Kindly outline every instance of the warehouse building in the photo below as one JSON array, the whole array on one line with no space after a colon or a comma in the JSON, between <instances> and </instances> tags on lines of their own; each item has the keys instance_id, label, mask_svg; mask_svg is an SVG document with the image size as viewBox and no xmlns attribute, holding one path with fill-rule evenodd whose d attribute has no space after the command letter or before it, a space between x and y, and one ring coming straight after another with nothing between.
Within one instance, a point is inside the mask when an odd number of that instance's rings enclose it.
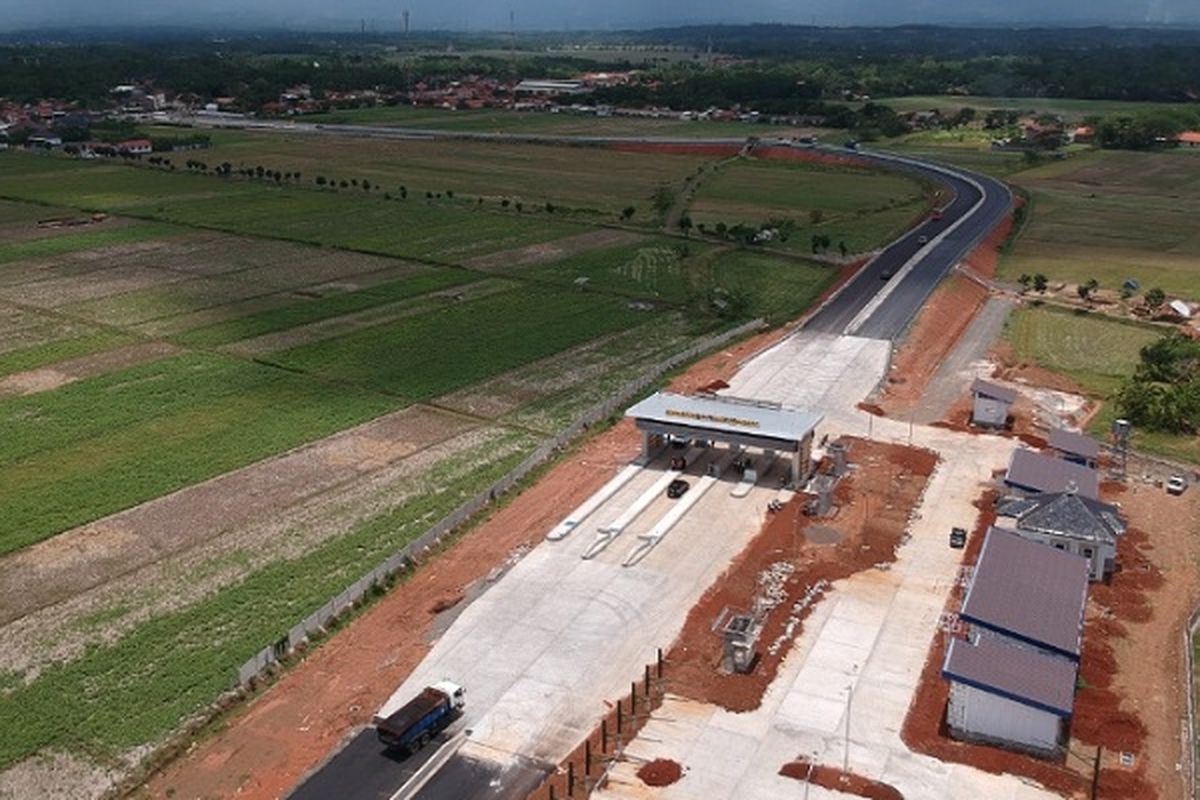
<instances>
[{"instance_id":1,"label":"warehouse building","mask_svg":"<svg viewBox=\"0 0 1200 800\"><path fill-rule=\"evenodd\" d=\"M1067 741L1079 660L1088 580L1088 562L1077 556L1024 539L1013 532L992 528L988 532L959 616L966 625L966 638L951 641L941 673L951 686L946 722L952 736L967 741L994 744L1039 755L1056 756Z\"/></svg>"},{"instance_id":2,"label":"warehouse building","mask_svg":"<svg viewBox=\"0 0 1200 800\"><path fill-rule=\"evenodd\" d=\"M642 436L642 462L647 462L667 440L699 441L757 448L770 453L785 453L790 459L792 485L800 486L811 474L813 441L821 416L796 408L780 404L721 396L687 395L659 392L628 408L625 416L633 418Z\"/></svg>"}]
</instances>

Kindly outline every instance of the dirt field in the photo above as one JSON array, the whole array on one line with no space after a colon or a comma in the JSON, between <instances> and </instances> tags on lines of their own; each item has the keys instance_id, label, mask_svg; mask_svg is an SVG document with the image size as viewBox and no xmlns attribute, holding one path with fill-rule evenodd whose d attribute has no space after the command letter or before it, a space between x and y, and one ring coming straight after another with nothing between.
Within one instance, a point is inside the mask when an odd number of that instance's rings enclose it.
<instances>
[{"instance_id":1,"label":"dirt field","mask_svg":"<svg viewBox=\"0 0 1200 800\"><path fill-rule=\"evenodd\" d=\"M882 563L892 562L908 521L908 515L923 491L938 459L933 453L858 439L848 439L850 461L859 466L839 483L835 493L838 510L833 518L819 519L801 513L807 496L799 495L778 512L692 610L681 633L668 654L673 694L715 704L735 712L756 709L796 637L797 629L829 583ZM763 617L756 665L748 676L721 672L723 641L713 630L714 620L730 613L747 613L765 598L772 604Z\"/></svg>"},{"instance_id":2,"label":"dirt field","mask_svg":"<svg viewBox=\"0 0 1200 800\"><path fill-rule=\"evenodd\" d=\"M1113 800L1181 800L1188 796L1178 766L1182 761L1180 732L1186 713L1186 673L1181 645L1187 618L1200 595L1200 584L1195 569L1200 547L1179 520L1196 518L1200 505L1196 498L1167 498L1159 488L1138 484L1122 491L1119 485L1105 484L1105 499L1120 503L1131 525L1118 550L1120 568L1108 584L1091 584L1080 672L1082 688L1077 692L1069 751L1064 761L1050 762L996 748L958 742L945 735L944 718L949 689L940 674L945 644L943 636L936 637L905 724L902 738L912 749L947 761L963 763L990 771L1025 775L1067 796L1083 798L1089 791L1098 747L1103 749L1097 797ZM984 513L964 555L964 563L972 563L982 542L982 533L994 519L992 496L979 503ZM948 603L948 610L956 611L962 596L959 589ZM1133 755L1133 766L1120 764L1122 751Z\"/></svg>"}]
</instances>

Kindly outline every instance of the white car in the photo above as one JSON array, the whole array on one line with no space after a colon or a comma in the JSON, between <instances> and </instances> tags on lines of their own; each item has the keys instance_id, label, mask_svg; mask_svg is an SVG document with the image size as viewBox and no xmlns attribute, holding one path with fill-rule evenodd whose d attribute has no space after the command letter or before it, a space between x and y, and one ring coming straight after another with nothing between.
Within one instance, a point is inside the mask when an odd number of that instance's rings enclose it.
<instances>
[{"instance_id":1,"label":"white car","mask_svg":"<svg viewBox=\"0 0 1200 800\"><path fill-rule=\"evenodd\" d=\"M1180 475L1172 475L1166 483L1166 490L1169 494L1176 495L1181 495L1186 490L1188 485L1186 479Z\"/></svg>"}]
</instances>

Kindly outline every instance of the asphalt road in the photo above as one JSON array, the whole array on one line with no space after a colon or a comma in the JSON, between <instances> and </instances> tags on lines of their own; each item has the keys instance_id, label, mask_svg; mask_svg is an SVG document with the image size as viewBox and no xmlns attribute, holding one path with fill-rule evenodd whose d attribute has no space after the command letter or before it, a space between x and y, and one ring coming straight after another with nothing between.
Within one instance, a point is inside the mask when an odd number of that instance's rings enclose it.
<instances>
[{"instance_id":1,"label":"asphalt road","mask_svg":"<svg viewBox=\"0 0 1200 800\"><path fill-rule=\"evenodd\" d=\"M882 152L859 152L855 155L882 166L908 171L947 185L954 194L939 221L929 220L892 243L805 324L807 330L893 340L900 337L940 280L1002 219L1012 201L1008 189L999 181L955 168L922 162ZM373 727L359 734L291 794L289 800L387 800L403 787L446 739L445 734L418 754L403 760L386 752L376 741ZM745 138L582 137L464 132L232 119L187 118L183 121L202 126L272 130L309 134L415 140L443 139L554 144L744 144ZM420 800L494 800L523 797L547 774L548 767L517 757L504 774L496 774L493 766L457 752L414 796ZM846 154L841 148L822 148Z\"/></svg>"},{"instance_id":2,"label":"asphalt road","mask_svg":"<svg viewBox=\"0 0 1200 800\"><path fill-rule=\"evenodd\" d=\"M439 747L449 740L450 734L444 731L427 746L413 755L406 757L388 751L378 742L374 727L369 727L356 736L324 765L309 777L288 796L290 800L387 800L415 775L416 771L436 753Z\"/></svg>"}]
</instances>

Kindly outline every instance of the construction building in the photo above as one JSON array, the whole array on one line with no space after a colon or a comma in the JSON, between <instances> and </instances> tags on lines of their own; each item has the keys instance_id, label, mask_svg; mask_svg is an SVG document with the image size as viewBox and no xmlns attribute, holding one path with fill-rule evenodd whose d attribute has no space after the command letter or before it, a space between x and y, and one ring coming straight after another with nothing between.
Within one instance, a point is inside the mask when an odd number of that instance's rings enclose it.
<instances>
[{"instance_id":1,"label":"construction building","mask_svg":"<svg viewBox=\"0 0 1200 800\"><path fill-rule=\"evenodd\" d=\"M642 459L645 463L669 440L726 444L757 448L771 454L786 454L790 461L790 476L792 485L801 486L811 474L813 441L816 427L823 420L820 415L780 404L720 396L656 393L629 408L625 416L633 418L642 436Z\"/></svg>"},{"instance_id":2,"label":"construction building","mask_svg":"<svg viewBox=\"0 0 1200 800\"><path fill-rule=\"evenodd\" d=\"M951 684L946 723L952 735L962 740L993 744L1041 755L1056 756L1067 741L1079 660L1088 581L1088 563L1080 557L1024 539L1012 532L991 528L986 537L958 618L966 625L966 637L951 640L941 674Z\"/></svg>"}]
</instances>

